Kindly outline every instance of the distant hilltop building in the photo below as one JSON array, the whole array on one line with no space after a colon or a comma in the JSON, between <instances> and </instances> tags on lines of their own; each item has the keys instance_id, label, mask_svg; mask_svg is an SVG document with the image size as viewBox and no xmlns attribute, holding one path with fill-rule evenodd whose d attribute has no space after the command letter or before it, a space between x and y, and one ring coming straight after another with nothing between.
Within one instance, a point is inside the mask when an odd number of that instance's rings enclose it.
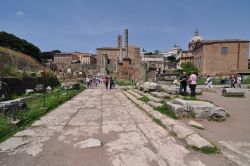
<instances>
[{"instance_id":1,"label":"distant hilltop building","mask_svg":"<svg viewBox=\"0 0 250 166\"><path fill-rule=\"evenodd\" d=\"M117 78L117 79L134 80L139 80L140 76L141 69L140 62L141 62L140 49L139 47L133 46L128 44L128 31L126 28L125 33L125 45L126 46L122 47L122 36L118 34L117 43L117 47L107 47L97 48L97 70L100 71L100 74L104 75L108 74L113 76Z\"/></svg>"},{"instance_id":2,"label":"distant hilltop building","mask_svg":"<svg viewBox=\"0 0 250 166\"><path fill-rule=\"evenodd\" d=\"M204 75L213 74L211 75L219 74L240 73L244 74L245 73L249 73L248 66L249 45L249 41L245 40L237 39L211 40L204 40L199 33L197 29L194 35L189 42L189 50L182 50L181 58L178 58L178 66L180 67L181 63L189 61L193 62L196 67L198 67L200 74Z\"/></svg>"}]
</instances>

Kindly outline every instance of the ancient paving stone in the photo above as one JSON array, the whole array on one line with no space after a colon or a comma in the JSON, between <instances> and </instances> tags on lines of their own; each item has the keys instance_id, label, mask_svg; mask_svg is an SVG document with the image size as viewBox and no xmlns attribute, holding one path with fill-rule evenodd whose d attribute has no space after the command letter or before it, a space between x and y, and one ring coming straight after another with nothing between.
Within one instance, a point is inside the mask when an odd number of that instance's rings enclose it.
<instances>
[{"instance_id":1,"label":"ancient paving stone","mask_svg":"<svg viewBox=\"0 0 250 166\"><path fill-rule=\"evenodd\" d=\"M28 140L24 138L18 137L13 137L4 142L0 144L0 149L3 151L11 151L22 145L29 143L31 140Z\"/></svg>"},{"instance_id":2,"label":"ancient paving stone","mask_svg":"<svg viewBox=\"0 0 250 166\"><path fill-rule=\"evenodd\" d=\"M156 108L162 106L162 103L157 103L153 101L148 101L147 104L154 108Z\"/></svg>"},{"instance_id":3,"label":"ancient paving stone","mask_svg":"<svg viewBox=\"0 0 250 166\"><path fill-rule=\"evenodd\" d=\"M101 146L101 141L97 139L93 138L89 138L89 139L79 142L75 144L74 143L74 148L79 148L83 149L86 148L97 147Z\"/></svg>"},{"instance_id":4,"label":"ancient paving stone","mask_svg":"<svg viewBox=\"0 0 250 166\"><path fill-rule=\"evenodd\" d=\"M204 126L201 124L195 121L191 120L190 120L188 124L191 126L193 126L197 127L201 129L204 129Z\"/></svg>"},{"instance_id":5,"label":"ancient paving stone","mask_svg":"<svg viewBox=\"0 0 250 166\"><path fill-rule=\"evenodd\" d=\"M175 125L173 129L173 131L177 136L178 138L183 139L189 135L196 133L192 130L183 125Z\"/></svg>"},{"instance_id":6,"label":"ancient paving stone","mask_svg":"<svg viewBox=\"0 0 250 166\"><path fill-rule=\"evenodd\" d=\"M168 94L164 92L151 92L152 95L156 97L164 99L165 98L170 98L170 94Z\"/></svg>"},{"instance_id":7,"label":"ancient paving stone","mask_svg":"<svg viewBox=\"0 0 250 166\"><path fill-rule=\"evenodd\" d=\"M107 90L102 87L95 89L88 89L83 92L61 106L47 114L44 117L37 121L30 127L23 131L16 134L17 137L13 137L0 144L1 151L0 156L1 162L7 165L11 165L15 164L20 166L33 165L72 165L72 162L75 166L86 165L119 166L136 165L151 166L156 165L163 166L167 165L186 166L201 164L202 163L199 159L189 163L190 159L185 159L191 154L189 150L185 148L185 144L179 141L163 128L157 124L153 122L145 112L149 113L160 119L164 123L176 126L175 121L165 119L163 115L146 104L138 100L132 95L127 92L123 92L134 100L139 101L138 104L144 111L140 109L123 95L119 89ZM93 148L86 148L100 145L104 146Z\"/></svg>"},{"instance_id":8,"label":"ancient paving stone","mask_svg":"<svg viewBox=\"0 0 250 166\"><path fill-rule=\"evenodd\" d=\"M206 140L200 136L196 134L191 134L193 135L190 135L186 138L185 139L188 145L193 146L195 146L199 148L206 147L213 147L213 145Z\"/></svg>"}]
</instances>

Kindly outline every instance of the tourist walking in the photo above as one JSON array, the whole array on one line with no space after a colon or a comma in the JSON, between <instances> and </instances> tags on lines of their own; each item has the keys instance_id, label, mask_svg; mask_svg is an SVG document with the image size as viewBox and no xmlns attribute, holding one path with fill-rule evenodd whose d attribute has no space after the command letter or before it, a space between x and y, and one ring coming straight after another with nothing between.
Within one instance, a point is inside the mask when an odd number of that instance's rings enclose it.
<instances>
[{"instance_id":1,"label":"tourist walking","mask_svg":"<svg viewBox=\"0 0 250 166\"><path fill-rule=\"evenodd\" d=\"M86 87L89 88L90 81L89 77L86 77Z\"/></svg>"},{"instance_id":2,"label":"tourist walking","mask_svg":"<svg viewBox=\"0 0 250 166\"><path fill-rule=\"evenodd\" d=\"M109 80L109 86L111 90L113 85L113 80L111 76Z\"/></svg>"},{"instance_id":3,"label":"tourist walking","mask_svg":"<svg viewBox=\"0 0 250 166\"><path fill-rule=\"evenodd\" d=\"M190 96L191 94L191 97L195 97L196 93L195 91L197 82L197 77L195 73L196 72L192 72L192 73L189 77L188 82L189 80L189 87L191 92Z\"/></svg>"},{"instance_id":4,"label":"tourist walking","mask_svg":"<svg viewBox=\"0 0 250 166\"><path fill-rule=\"evenodd\" d=\"M109 80L107 76L105 77L104 77L103 81L106 87L107 90L108 88Z\"/></svg>"},{"instance_id":5,"label":"tourist walking","mask_svg":"<svg viewBox=\"0 0 250 166\"><path fill-rule=\"evenodd\" d=\"M212 80L212 76L208 75L206 80L206 84L207 86L206 87L210 89L213 89Z\"/></svg>"},{"instance_id":6,"label":"tourist walking","mask_svg":"<svg viewBox=\"0 0 250 166\"><path fill-rule=\"evenodd\" d=\"M237 77L237 84L239 88L241 88L242 80L242 76L238 74Z\"/></svg>"},{"instance_id":7,"label":"tourist walking","mask_svg":"<svg viewBox=\"0 0 250 166\"><path fill-rule=\"evenodd\" d=\"M231 75L230 78L230 88L235 88L236 79L234 75Z\"/></svg>"},{"instance_id":8,"label":"tourist walking","mask_svg":"<svg viewBox=\"0 0 250 166\"><path fill-rule=\"evenodd\" d=\"M188 77L186 73L187 72L182 72L179 78L180 85L179 94L185 96L186 95L187 83Z\"/></svg>"}]
</instances>

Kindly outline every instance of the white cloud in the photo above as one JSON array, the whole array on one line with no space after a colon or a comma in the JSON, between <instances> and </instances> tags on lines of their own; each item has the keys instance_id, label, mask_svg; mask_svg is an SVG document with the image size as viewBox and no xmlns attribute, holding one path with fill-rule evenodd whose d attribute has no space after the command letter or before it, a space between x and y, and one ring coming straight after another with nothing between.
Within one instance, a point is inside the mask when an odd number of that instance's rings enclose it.
<instances>
[{"instance_id":1,"label":"white cloud","mask_svg":"<svg viewBox=\"0 0 250 166\"><path fill-rule=\"evenodd\" d=\"M24 15L24 12L20 11L17 11L16 14L17 15L19 16Z\"/></svg>"}]
</instances>

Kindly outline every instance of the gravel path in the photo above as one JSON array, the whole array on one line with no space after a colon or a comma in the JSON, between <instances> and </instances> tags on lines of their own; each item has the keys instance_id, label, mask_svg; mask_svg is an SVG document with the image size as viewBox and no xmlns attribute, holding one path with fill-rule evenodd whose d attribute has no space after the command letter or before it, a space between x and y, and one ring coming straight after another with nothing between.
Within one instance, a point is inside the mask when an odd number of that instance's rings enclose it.
<instances>
[{"instance_id":1,"label":"gravel path","mask_svg":"<svg viewBox=\"0 0 250 166\"><path fill-rule=\"evenodd\" d=\"M202 135L215 141L219 143L218 145L220 146L223 152L226 156L240 165L245 166L249 166L250 164L250 105L250 91L246 91L245 98L229 97L224 97L219 93L214 93L204 92L202 96L199 97L199 99L203 99L211 101L215 104L220 106L224 108L230 115L225 122L220 122L222 123L216 122L204 121L200 122L205 126L206 130L199 131Z\"/></svg>"}]
</instances>

